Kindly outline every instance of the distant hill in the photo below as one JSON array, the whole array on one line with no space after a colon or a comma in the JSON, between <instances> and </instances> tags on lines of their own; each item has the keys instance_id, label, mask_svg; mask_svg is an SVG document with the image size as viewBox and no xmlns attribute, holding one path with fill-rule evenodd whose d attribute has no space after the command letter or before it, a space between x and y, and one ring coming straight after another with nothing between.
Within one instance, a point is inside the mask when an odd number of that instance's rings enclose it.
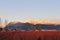
<instances>
[{"instance_id":1,"label":"distant hill","mask_svg":"<svg viewBox=\"0 0 60 40\"><path fill-rule=\"evenodd\" d=\"M10 22L7 26L6 24L5 30L6 28L9 29L16 29L25 30L30 29L31 25L32 25L34 24L26 23L21 23L19 22L15 24L11 23Z\"/></svg>"},{"instance_id":2,"label":"distant hill","mask_svg":"<svg viewBox=\"0 0 60 40\"><path fill-rule=\"evenodd\" d=\"M11 22L7 25L6 25L4 29L13 29L26 30L31 30L32 28L37 29L43 29L48 30L46 29L51 30L53 29L60 30L60 25L48 24L37 24L25 23L18 22L14 24L14 23Z\"/></svg>"}]
</instances>

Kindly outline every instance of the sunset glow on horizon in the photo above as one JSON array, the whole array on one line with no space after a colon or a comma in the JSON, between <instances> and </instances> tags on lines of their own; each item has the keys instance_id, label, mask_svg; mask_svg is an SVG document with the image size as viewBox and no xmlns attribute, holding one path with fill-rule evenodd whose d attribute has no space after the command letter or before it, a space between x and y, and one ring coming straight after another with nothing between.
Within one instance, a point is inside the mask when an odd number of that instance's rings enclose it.
<instances>
[{"instance_id":1,"label":"sunset glow on horizon","mask_svg":"<svg viewBox=\"0 0 60 40\"><path fill-rule=\"evenodd\" d=\"M9 22L14 21L25 22L29 22L32 21L28 19L30 19L35 20L31 23L43 23L41 24L46 23L50 24L48 23L53 24L60 24L60 7L59 3L60 5L60 0L56 1L57 0L2 0L4 1L0 0L0 19L1 17L3 22L6 18L8 21ZM26 20L27 21L25 21L25 20Z\"/></svg>"},{"instance_id":2,"label":"sunset glow on horizon","mask_svg":"<svg viewBox=\"0 0 60 40\"><path fill-rule=\"evenodd\" d=\"M0 40L60 40L60 0L0 0Z\"/></svg>"}]
</instances>

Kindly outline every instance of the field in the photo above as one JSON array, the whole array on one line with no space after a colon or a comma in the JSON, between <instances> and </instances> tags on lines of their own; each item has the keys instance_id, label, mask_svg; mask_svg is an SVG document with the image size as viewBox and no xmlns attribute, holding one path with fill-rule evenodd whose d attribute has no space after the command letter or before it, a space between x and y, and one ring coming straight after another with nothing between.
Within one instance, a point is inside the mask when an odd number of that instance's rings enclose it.
<instances>
[{"instance_id":1,"label":"field","mask_svg":"<svg viewBox=\"0 0 60 40\"><path fill-rule=\"evenodd\" d=\"M60 40L60 31L52 31L54 30L50 31L45 31L39 30L41 31L37 31L31 30L33 31L1 31L0 34L0 40Z\"/></svg>"}]
</instances>

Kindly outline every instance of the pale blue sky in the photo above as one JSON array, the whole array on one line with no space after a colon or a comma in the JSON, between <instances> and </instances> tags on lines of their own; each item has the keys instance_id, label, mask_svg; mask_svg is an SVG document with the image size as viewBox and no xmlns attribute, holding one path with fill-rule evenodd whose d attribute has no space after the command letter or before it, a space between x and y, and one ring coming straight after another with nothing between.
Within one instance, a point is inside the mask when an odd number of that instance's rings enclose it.
<instances>
[{"instance_id":1,"label":"pale blue sky","mask_svg":"<svg viewBox=\"0 0 60 40\"><path fill-rule=\"evenodd\" d=\"M33 20L33 18L36 19L49 19L53 18L51 19L60 18L60 0L0 0L0 16L2 19L6 19L5 18L9 20L15 20L15 19L19 20L23 20L32 18Z\"/></svg>"}]
</instances>

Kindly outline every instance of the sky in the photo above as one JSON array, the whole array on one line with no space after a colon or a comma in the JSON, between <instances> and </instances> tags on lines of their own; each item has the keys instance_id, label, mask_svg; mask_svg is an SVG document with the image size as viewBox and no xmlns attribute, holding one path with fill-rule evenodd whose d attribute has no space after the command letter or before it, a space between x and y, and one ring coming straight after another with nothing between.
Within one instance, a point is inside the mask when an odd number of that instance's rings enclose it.
<instances>
[{"instance_id":1,"label":"sky","mask_svg":"<svg viewBox=\"0 0 60 40\"><path fill-rule=\"evenodd\" d=\"M56 21L59 21L60 19L59 20L60 16L60 0L0 0L0 16L3 20L6 19L10 21L15 20L20 20L20 21L28 19L52 19L54 20L59 19Z\"/></svg>"}]
</instances>

